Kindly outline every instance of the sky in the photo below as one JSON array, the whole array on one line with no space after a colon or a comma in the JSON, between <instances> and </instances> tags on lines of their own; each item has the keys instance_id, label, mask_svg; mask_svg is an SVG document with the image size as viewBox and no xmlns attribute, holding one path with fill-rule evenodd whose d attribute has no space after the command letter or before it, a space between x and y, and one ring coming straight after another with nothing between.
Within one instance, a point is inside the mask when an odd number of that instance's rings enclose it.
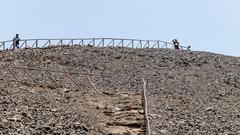
<instances>
[{"instance_id":1,"label":"sky","mask_svg":"<svg viewBox=\"0 0 240 135\"><path fill-rule=\"evenodd\" d=\"M61 38L102 37L125 38L150 39L169 41L175 38L179 40L181 45L187 46L191 45L193 51L205 51L234 56L240 56L240 8L240 0L0 0L0 41L12 39L15 34L19 32L21 39L38 38Z\"/></svg>"}]
</instances>

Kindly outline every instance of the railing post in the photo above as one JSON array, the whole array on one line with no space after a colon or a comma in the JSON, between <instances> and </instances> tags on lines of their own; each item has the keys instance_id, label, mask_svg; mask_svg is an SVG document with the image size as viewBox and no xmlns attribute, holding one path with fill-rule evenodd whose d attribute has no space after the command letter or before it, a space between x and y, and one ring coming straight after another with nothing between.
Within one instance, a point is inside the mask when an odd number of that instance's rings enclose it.
<instances>
[{"instance_id":1,"label":"railing post","mask_svg":"<svg viewBox=\"0 0 240 135\"><path fill-rule=\"evenodd\" d=\"M159 41L157 41L158 48L159 50L160 45Z\"/></svg>"},{"instance_id":2,"label":"railing post","mask_svg":"<svg viewBox=\"0 0 240 135\"><path fill-rule=\"evenodd\" d=\"M93 46L95 46L95 39L93 39Z\"/></svg>"},{"instance_id":3,"label":"railing post","mask_svg":"<svg viewBox=\"0 0 240 135\"><path fill-rule=\"evenodd\" d=\"M38 40L36 40L36 48L38 48Z\"/></svg>"},{"instance_id":4,"label":"railing post","mask_svg":"<svg viewBox=\"0 0 240 135\"><path fill-rule=\"evenodd\" d=\"M59 42L60 44L61 47L63 44L63 40L61 38Z\"/></svg>"},{"instance_id":5,"label":"railing post","mask_svg":"<svg viewBox=\"0 0 240 135\"><path fill-rule=\"evenodd\" d=\"M124 39L122 39L122 47L124 47Z\"/></svg>"},{"instance_id":6,"label":"railing post","mask_svg":"<svg viewBox=\"0 0 240 135\"><path fill-rule=\"evenodd\" d=\"M104 48L105 40L103 37L102 44Z\"/></svg>"},{"instance_id":7,"label":"railing post","mask_svg":"<svg viewBox=\"0 0 240 135\"><path fill-rule=\"evenodd\" d=\"M132 48L134 48L134 40L132 40Z\"/></svg>"},{"instance_id":8,"label":"railing post","mask_svg":"<svg viewBox=\"0 0 240 135\"><path fill-rule=\"evenodd\" d=\"M3 50L5 50L5 42L3 42Z\"/></svg>"},{"instance_id":9,"label":"railing post","mask_svg":"<svg viewBox=\"0 0 240 135\"><path fill-rule=\"evenodd\" d=\"M115 45L115 41L116 40L112 39L113 44L113 48Z\"/></svg>"},{"instance_id":10,"label":"railing post","mask_svg":"<svg viewBox=\"0 0 240 135\"><path fill-rule=\"evenodd\" d=\"M27 40L24 41L25 47L26 49L28 47L27 42Z\"/></svg>"},{"instance_id":11,"label":"railing post","mask_svg":"<svg viewBox=\"0 0 240 135\"><path fill-rule=\"evenodd\" d=\"M84 40L82 38L81 43L82 41L82 46L84 46Z\"/></svg>"}]
</instances>

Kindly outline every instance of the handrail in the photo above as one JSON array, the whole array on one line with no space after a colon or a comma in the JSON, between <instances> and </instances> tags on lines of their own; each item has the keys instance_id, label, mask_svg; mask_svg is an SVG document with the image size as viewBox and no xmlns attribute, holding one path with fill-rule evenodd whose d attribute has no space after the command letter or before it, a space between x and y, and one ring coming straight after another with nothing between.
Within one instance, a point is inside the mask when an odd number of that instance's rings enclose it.
<instances>
[{"instance_id":1,"label":"handrail","mask_svg":"<svg viewBox=\"0 0 240 135\"><path fill-rule=\"evenodd\" d=\"M20 42L19 47L22 48L28 47L29 48L42 48L51 46L66 45L80 45L84 46L86 45L90 45L98 47L109 47L107 46L120 47L139 48L173 48L174 44L173 43L160 40L151 40L131 39L111 38L65 38L53 39L49 39L45 38L47 39L21 39ZM13 42L12 40L8 40L6 41L0 41L0 50L9 50L13 48ZM181 49L185 49L188 48L184 46L180 46Z\"/></svg>"},{"instance_id":2,"label":"handrail","mask_svg":"<svg viewBox=\"0 0 240 135\"><path fill-rule=\"evenodd\" d=\"M43 38L41 39L23 39L20 41L25 41L25 40L29 41L33 40L31 41L36 40L79 40L84 39L84 40L99 39L97 40L102 39L107 39L122 40L127 40L142 41L148 41L152 42L155 41L166 42L170 44L174 44L173 43L165 41L159 40L148 40L142 39L144 40L140 39L136 39L126 38L127 39L119 38L52 38L54 39L48 38ZM5 42L12 42L12 40L8 40L4 41L0 41L0 43Z\"/></svg>"},{"instance_id":3,"label":"handrail","mask_svg":"<svg viewBox=\"0 0 240 135\"><path fill-rule=\"evenodd\" d=\"M146 135L151 135L151 132L149 119L148 116L149 118L148 111L148 107L147 96L146 83L147 83L143 77L143 105L144 113L144 117L146 128Z\"/></svg>"}]
</instances>

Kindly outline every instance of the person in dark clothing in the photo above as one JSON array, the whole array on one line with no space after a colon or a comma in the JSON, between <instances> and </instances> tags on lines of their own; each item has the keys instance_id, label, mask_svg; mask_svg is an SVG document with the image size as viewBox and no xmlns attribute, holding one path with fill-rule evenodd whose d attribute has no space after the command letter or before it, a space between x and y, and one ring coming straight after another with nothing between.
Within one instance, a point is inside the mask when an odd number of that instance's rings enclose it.
<instances>
[{"instance_id":1,"label":"person in dark clothing","mask_svg":"<svg viewBox=\"0 0 240 135\"><path fill-rule=\"evenodd\" d=\"M16 37L13 38L13 50L15 50L15 46L18 50L20 48L19 45L20 40L19 35L20 34L16 34Z\"/></svg>"},{"instance_id":2,"label":"person in dark clothing","mask_svg":"<svg viewBox=\"0 0 240 135\"><path fill-rule=\"evenodd\" d=\"M172 41L174 45L174 49L178 49L179 51L180 48L179 43L177 39L173 39Z\"/></svg>"}]
</instances>

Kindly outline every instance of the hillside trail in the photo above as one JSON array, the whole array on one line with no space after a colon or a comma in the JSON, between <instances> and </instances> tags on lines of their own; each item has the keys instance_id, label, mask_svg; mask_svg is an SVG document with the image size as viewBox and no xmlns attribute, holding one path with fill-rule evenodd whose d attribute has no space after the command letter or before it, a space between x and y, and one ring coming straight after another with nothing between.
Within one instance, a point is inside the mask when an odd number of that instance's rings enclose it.
<instances>
[{"instance_id":1,"label":"hillside trail","mask_svg":"<svg viewBox=\"0 0 240 135\"><path fill-rule=\"evenodd\" d=\"M140 93L128 92L102 92L101 94L93 95L90 96L86 98L86 108L91 109L87 112L93 113L89 115L93 115L95 120L96 126L100 133L104 134L105 135L143 135L145 131L144 130L143 125L144 127L144 116L142 106L142 96Z\"/></svg>"}]
</instances>

